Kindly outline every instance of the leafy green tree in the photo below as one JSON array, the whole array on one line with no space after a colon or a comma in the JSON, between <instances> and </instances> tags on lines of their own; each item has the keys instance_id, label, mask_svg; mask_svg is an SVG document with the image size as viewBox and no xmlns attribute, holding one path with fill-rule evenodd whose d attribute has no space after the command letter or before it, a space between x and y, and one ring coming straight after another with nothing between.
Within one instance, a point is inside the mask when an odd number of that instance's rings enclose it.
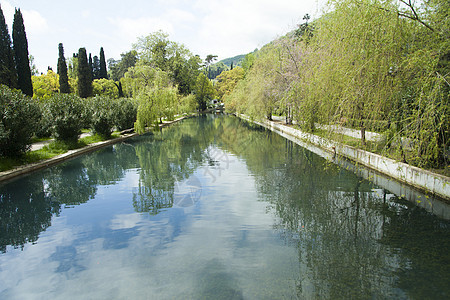
<instances>
[{"instance_id":1,"label":"leafy green tree","mask_svg":"<svg viewBox=\"0 0 450 300\"><path fill-rule=\"evenodd\" d=\"M48 70L47 74L43 74L38 76L32 76L33 88L33 98L44 100L51 98L54 95L59 92L60 88L59 83L59 76L51 70Z\"/></svg>"},{"instance_id":2,"label":"leafy green tree","mask_svg":"<svg viewBox=\"0 0 450 300\"><path fill-rule=\"evenodd\" d=\"M167 34L161 31L158 31L147 36L139 38L137 43L133 44L133 49L137 51L139 58L138 64L144 65L159 69L168 73L173 81L175 85L177 85L180 93L187 95L193 90L200 66L196 65L198 58L192 55L190 51L183 45L169 40Z\"/></svg>"},{"instance_id":3,"label":"leafy green tree","mask_svg":"<svg viewBox=\"0 0 450 300\"><path fill-rule=\"evenodd\" d=\"M92 81L93 91L93 95L95 96L100 95L107 96L113 99L119 97L119 92L114 81L106 79L96 79Z\"/></svg>"},{"instance_id":4,"label":"leafy green tree","mask_svg":"<svg viewBox=\"0 0 450 300\"><path fill-rule=\"evenodd\" d=\"M137 114L137 119L135 125L135 131L139 133L145 132L146 127L150 127L160 122L163 116L169 119L173 119L174 114L178 111L177 104L178 96L177 89L171 85L167 73L159 70L154 73L154 85L146 85L142 88L140 90L137 97L139 104Z\"/></svg>"},{"instance_id":5,"label":"leafy green tree","mask_svg":"<svg viewBox=\"0 0 450 300\"><path fill-rule=\"evenodd\" d=\"M93 79L100 79L100 61L97 55L93 57L92 69Z\"/></svg>"},{"instance_id":6,"label":"leafy green tree","mask_svg":"<svg viewBox=\"0 0 450 300\"><path fill-rule=\"evenodd\" d=\"M137 55L138 55L136 50L133 50L126 53L122 53L121 55L121 59L118 61L111 59L108 60L110 73L111 80L118 81L125 76L124 75L128 70L130 67L134 67L136 65L137 59Z\"/></svg>"},{"instance_id":7,"label":"leafy green tree","mask_svg":"<svg viewBox=\"0 0 450 300\"><path fill-rule=\"evenodd\" d=\"M200 73L197 78L197 79L195 87L195 93L199 110L202 111L206 110L207 106L207 102L213 98L215 94L215 91L213 86L211 82L206 76L205 74L201 73Z\"/></svg>"},{"instance_id":8,"label":"leafy green tree","mask_svg":"<svg viewBox=\"0 0 450 300\"><path fill-rule=\"evenodd\" d=\"M78 77L78 53L74 53L73 56L68 59L68 75L69 79L77 79Z\"/></svg>"},{"instance_id":9,"label":"leafy green tree","mask_svg":"<svg viewBox=\"0 0 450 300\"><path fill-rule=\"evenodd\" d=\"M59 79L60 93L70 93L69 79L68 77L66 60L64 56L64 50L63 45L61 42L59 45L59 54L57 72L59 76Z\"/></svg>"},{"instance_id":10,"label":"leafy green tree","mask_svg":"<svg viewBox=\"0 0 450 300\"><path fill-rule=\"evenodd\" d=\"M16 90L12 90L4 85L0 85L0 155L5 156L19 156L29 150L31 143L31 139L35 131L40 118L40 109L36 102L21 92Z\"/></svg>"},{"instance_id":11,"label":"leafy green tree","mask_svg":"<svg viewBox=\"0 0 450 300\"><path fill-rule=\"evenodd\" d=\"M218 81L215 87L216 88L219 99L223 99L224 96L226 96L230 95L236 86L238 82L244 78L244 71L241 67L237 67L228 71L224 71L217 77L217 81Z\"/></svg>"},{"instance_id":12,"label":"leafy green tree","mask_svg":"<svg viewBox=\"0 0 450 300\"><path fill-rule=\"evenodd\" d=\"M87 58L86 49L80 47L78 55L78 65L77 69L78 77L78 95L83 98L91 97L92 93L92 72L89 66Z\"/></svg>"},{"instance_id":13,"label":"leafy green tree","mask_svg":"<svg viewBox=\"0 0 450 300\"><path fill-rule=\"evenodd\" d=\"M16 9L15 12L13 24L13 30L12 34L13 40L14 55L16 66L17 73L18 77L18 86L23 92L25 94L31 97L33 96L33 89L32 85L30 63L29 61L28 44L24 24L22 14L20 9Z\"/></svg>"},{"instance_id":14,"label":"leafy green tree","mask_svg":"<svg viewBox=\"0 0 450 300\"><path fill-rule=\"evenodd\" d=\"M15 65L14 60L14 56L11 40L1 6L0 7L0 84L4 84L12 88L17 88L17 74Z\"/></svg>"},{"instance_id":15,"label":"leafy green tree","mask_svg":"<svg viewBox=\"0 0 450 300\"><path fill-rule=\"evenodd\" d=\"M99 70L99 79L107 79L108 77L107 69L106 64L105 56L103 47L100 48L100 53Z\"/></svg>"}]
</instances>

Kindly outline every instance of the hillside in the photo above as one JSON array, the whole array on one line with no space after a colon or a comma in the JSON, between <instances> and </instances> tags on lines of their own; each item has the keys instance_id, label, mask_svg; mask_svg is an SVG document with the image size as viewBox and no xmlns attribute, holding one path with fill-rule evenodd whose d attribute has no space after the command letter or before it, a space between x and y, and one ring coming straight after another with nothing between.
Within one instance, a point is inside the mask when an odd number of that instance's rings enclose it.
<instances>
[{"instance_id":1,"label":"hillside","mask_svg":"<svg viewBox=\"0 0 450 300\"><path fill-rule=\"evenodd\" d=\"M231 68L231 66L232 62L234 66L240 66L243 59L245 58L246 54L241 54L243 55L238 55L233 57L224 59L220 61L219 60L219 64L221 62L227 66L227 67Z\"/></svg>"}]
</instances>

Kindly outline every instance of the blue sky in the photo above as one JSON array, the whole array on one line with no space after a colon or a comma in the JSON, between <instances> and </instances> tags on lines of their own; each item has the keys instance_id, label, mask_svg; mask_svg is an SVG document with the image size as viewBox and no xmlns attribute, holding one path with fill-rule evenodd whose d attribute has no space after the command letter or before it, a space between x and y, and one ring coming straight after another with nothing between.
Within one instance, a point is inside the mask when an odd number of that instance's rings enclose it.
<instances>
[{"instance_id":1,"label":"blue sky","mask_svg":"<svg viewBox=\"0 0 450 300\"><path fill-rule=\"evenodd\" d=\"M155 31L162 30L169 34L169 39L185 45L193 54L197 54L204 58L209 54L216 54L221 59L250 52L294 28L302 22L302 18L307 12L314 17L319 15L324 0L191 0L130 0L126 1L82 0L75 1L59 0L0 0L1 6L11 34L11 26L15 7L20 8L24 18L30 53L35 57L35 63L40 72L45 72L49 65L56 71L59 42L63 43L66 57L70 56L81 47L86 47L87 51L93 55L99 55L100 46L104 48L106 58L120 59L120 54L129 51L139 36L145 36Z\"/></svg>"}]
</instances>

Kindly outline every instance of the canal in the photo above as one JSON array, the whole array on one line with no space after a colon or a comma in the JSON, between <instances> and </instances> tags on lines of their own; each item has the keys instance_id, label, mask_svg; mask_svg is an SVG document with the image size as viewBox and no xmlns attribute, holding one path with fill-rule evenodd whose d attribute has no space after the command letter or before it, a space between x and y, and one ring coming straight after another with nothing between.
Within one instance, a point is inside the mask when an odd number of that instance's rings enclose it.
<instances>
[{"instance_id":1,"label":"canal","mask_svg":"<svg viewBox=\"0 0 450 300\"><path fill-rule=\"evenodd\" d=\"M450 222L381 187L341 166L336 165L270 131L234 117L206 115L184 120L156 133L143 135L0 185L0 299L389 299L448 299L450 295Z\"/></svg>"}]
</instances>

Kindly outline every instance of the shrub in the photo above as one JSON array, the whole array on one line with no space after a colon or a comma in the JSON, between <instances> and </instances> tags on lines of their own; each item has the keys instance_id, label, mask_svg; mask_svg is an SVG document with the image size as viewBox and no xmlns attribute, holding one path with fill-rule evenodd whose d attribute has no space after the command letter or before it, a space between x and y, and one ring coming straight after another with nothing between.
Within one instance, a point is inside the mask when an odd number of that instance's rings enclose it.
<instances>
[{"instance_id":1,"label":"shrub","mask_svg":"<svg viewBox=\"0 0 450 300\"><path fill-rule=\"evenodd\" d=\"M87 112L82 99L74 94L58 94L55 95L45 103L43 115L45 120L44 123L50 124L52 134L57 140L64 141L76 141L81 133L86 121L87 115L86 117Z\"/></svg>"},{"instance_id":2,"label":"shrub","mask_svg":"<svg viewBox=\"0 0 450 300\"><path fill-rule=\"evenodd\" d=\"M108 97L104 96L97 96L90 99L90 108L92 112L91 123L91 127L94 131L96 133L105 138L110 138L117 116L118 106L117 102L114 101Z\"/></svg>"},{"instance_id":3,"label":"shrub","mask_svg":"<svg viewBox=\"0 0 450 300\"><path fill-rule=\"evenodd\" d=\"M39 107L35 101L21 93L20 91L14 91L3 85L0 88L1 117L0 124L0 155L5 156L19 156L30 149L31 140L40 118L40 112Z\"/></svg>"},{"instance_id":4,"label":"shrub","mask_svg":"<svg viewBox=\"0 0 450 300\"><path fill-rule=\"evenodd\" d=\"M116 125L118 130L123 130L133 128L135 122L137 117L137 103L133 99L125 98L121 98L116 100L116 108L117 108L115 125Z\"/></svg>"}]
</instances>

